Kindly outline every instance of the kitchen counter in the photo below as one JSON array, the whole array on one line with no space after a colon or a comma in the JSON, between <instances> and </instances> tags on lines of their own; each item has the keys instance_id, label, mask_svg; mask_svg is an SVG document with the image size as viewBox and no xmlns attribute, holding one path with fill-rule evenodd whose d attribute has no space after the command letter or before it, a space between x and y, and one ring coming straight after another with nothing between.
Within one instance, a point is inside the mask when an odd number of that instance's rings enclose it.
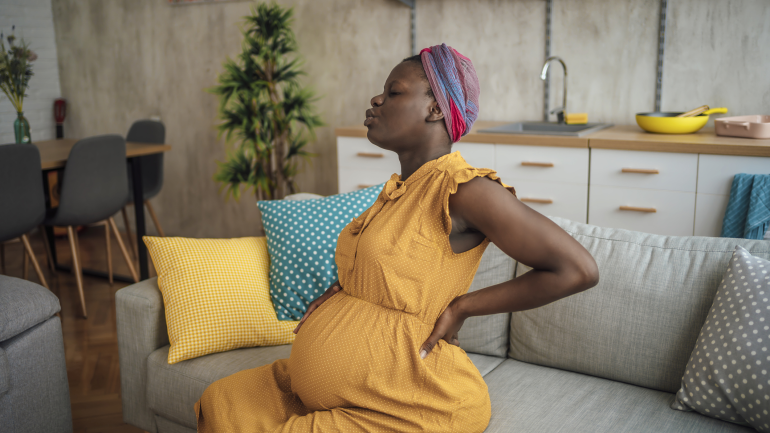
<instances>
[{"instance_id":1,"label":"kitchen counter","mask_svg":"<svg viewBox=\"0 0 770 433\"><path fill-rule=\"evenodd\" d=\"M558 147L588 148L588 136L581 137L563 136L534 135L514 134L486 133L479 133L478 131L484 129L502 125L511 122L491 121L476 121L470 132L460 140L461 142L501 144L545 146ZM361 126L342 127L336 129L336 136L359 137L366 137L367 131L367 126L359 125Z\"/></svg>"},{"instance_id":2,"label":"kitchen counter","mask_svg":"<svg viewBox=\"0 0 770 433\"><path fill-rule=\"evenodd\" d=\"M636 125L624 125L609 128L587 136L590 148L683 153L747 156L759 156L766 157L770 156L770 139L756 139L720 136L715 135L713 127L704 128L693 134L661 134L647 133Z\"/></svg>"},{"instance_id":3,"label":"kitchen counter","mask_svg":"<svg viewBox=\"0 0 770 433\"><path fill-rule=\"evenodd\" d=\"M770 157L770 139L753 139L718 136L714 134L714 128L704 128L694 134L661 134L647 133L636 125L623 125L611 127L582 137L512 134L478 133L479 130L510 123L495 121L477 121L469 134L463 137L461 142L580 148L589 148L684 153ZM336 135L350 137L366 137L367 128L362 125L356 126L336 128Z\"/></svg>"}]
</instances>

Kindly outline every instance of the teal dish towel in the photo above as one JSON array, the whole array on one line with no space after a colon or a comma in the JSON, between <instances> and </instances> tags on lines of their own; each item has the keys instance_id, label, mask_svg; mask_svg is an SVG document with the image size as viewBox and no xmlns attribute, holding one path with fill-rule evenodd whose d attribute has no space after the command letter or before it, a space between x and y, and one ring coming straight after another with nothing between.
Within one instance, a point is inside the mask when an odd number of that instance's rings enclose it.
<instances>
[{"instance_id":1,"label":"teal dish towel","mask_svg":"<svg viewBox=\"0 0 770 433\"><path fill-rule=\"evenodd\" d=\"M770 224L770 175L738 174L734 176L728 205L724 216L721 236L733 238L762 239Z\"/></svg>"}]
</instances>

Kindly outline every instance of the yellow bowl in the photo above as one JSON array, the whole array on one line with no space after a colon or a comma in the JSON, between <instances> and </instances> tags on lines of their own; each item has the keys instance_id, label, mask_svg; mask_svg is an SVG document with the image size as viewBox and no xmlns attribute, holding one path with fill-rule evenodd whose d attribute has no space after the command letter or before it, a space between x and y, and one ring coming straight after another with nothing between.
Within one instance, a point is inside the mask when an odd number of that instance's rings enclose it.
<instances>
[{"instance_id":1,"label":"yellow bowl","mask_svg":"<svg viewBox=\"0 0 770 433\"><path fill-rule=\"evenodd\" d=\"M716 113L727 113L727 108L713 108L697 116L687 117L674 117L682 113L679 112L666 112L640 113L636 115L637 124L646 131L654 133L669 134L684 134L696 132L706 125L709 119L709 114Z\"/></svg>"}]
</instances>

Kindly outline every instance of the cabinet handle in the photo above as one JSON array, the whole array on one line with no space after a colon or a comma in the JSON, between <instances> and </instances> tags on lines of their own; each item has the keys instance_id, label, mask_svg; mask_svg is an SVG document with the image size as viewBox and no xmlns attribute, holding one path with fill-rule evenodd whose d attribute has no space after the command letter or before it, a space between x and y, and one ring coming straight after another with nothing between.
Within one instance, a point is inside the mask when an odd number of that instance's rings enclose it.
<instances>
[{"instance_id":1,"label":"cabinet handle","mask_svg":"<svg viewBox=\"0 0 770 433\"><path fill-rule=\"evenodd\" d=\"M624 211L632 211L648 213L655 213L658 211L654 208L648 208L629 206L621 206L620 205L619 210Z\"/></svg>"},{"instance_id":2,"label":"cabinet handle","mask_svg":"<svg viewBox=\"0 0 770 433\"><path fill-rule=\"evenodd\" d=\"M375 185L367 184L359 184L358 187L360 189L368 188L369 187L373 186Z\"/></svg>"},{"instance_id":3,"label":"cabinet handle","mask_svg":"<svg viewBox=\"0 0 770 433\"><path fill-rule=\"evenodd\" d=\"M520 199L520 201L525 202L539 203L546 204L552 204L554 200L550 199L538 198L532 198L524 197Z\"/></svg>"},{"instance_id":4,"label":"cabinet handle","mask_svg":"<svg viewBox=\"0 0 770 433\"><path fill-rule=\"evenodd\" d=\"M364 157L380 158L384 157L384 154L382 153L377 153L361 152L357 152L357 156Z\"/></svg>"},{"instance_id":5,"label":"cabinet handle","mask_svg":"<svg viewBox=\"0 0 770 433\"><path fill-rule=\"evenodd\" d=\"M523 166L547 167L554 167L554 164L551 162L534 162L524 161L520 163Z\"/></svg>"},{"instance_id":6,"label":"cabinet handle","mask_svg":"<svg viewBox=\"0 0 770 433\"><path fill-rule=\"evenodd\" d=\"M631 173L652 174L659 174L659 170L655 169L646 169L626 168L622 168L621 172L626 173Z\"/></svg>"}]
</instances>

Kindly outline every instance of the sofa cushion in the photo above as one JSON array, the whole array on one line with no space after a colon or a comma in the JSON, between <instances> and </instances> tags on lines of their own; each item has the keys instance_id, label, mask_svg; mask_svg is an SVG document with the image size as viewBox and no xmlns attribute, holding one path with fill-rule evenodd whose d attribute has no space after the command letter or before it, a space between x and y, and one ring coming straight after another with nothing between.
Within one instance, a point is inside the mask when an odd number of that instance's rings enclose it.
<instances>
[{"instance_id":1,"label":"sofa cushion","mask_svg":"<svg viewBox=\"0 0 770 433\"><path fill-rule=\"evenodd\" d=\"M770 408L770 393L765 389L770 358L768 351L768 339L770 324L766 319L770 305L770 262L750 255L742 247L737 247L722 280L707 319L703 326L687 366L676 400L671 407L680 410L694 410L702 414L744 425L751 425L758 430L767 431L770 427L768 412Z\"/></svg>"},{"instance_id":2,"label":"sofa cushion","mask_svg":"<svg viewBox=\"0 0 770 433\"><path fill-rule=\"evenodd\" d=\"M156 428L158 433L197 433L197 428L189 428L179 424L157 415L154 416Z\"/></svg>"},{"instance_id":3,"label":"sofa cushion","mask_svg":"<svg viewBox=\"0 0 770 433\"><path fill-rule=\"evenodd\" d=\"M475 353L465 352L474 365L479 371L482 376L486 376L488 374L492 371L506 360L506 358L493 356L485 355Z\"/></svg>"},{"instance_id":4,"label":"sofa cushion","mask_svg":"<svg viewBox=\"0 0 770 433\"><path fill-rule=\"evenodd\" d=\"M338 277L335 256L337 238L344 227L373 204L385 183L357 191L315 199L303 200L308 195L293 197L289 200L266 200L256 202L262 216L262 225L267 238L270 257L270 291L278 320L300 320L310 303L327 290Z\"/></svg>"},{"instance_id":5,"label":"sofa cushion","mask_svg":"<svg viewBox=\"0 0 770 433\"><path fill-rule=\"evenodd\" d=\"M194 405L209 385L217 380L246 369L254 368L269 364L278 359L289 358L291 351L291 345L240 349L227 352L213 354L172 364L166 362L169 346L162 347L149 355L148 362L147 399L149 408L157 415L192 429L196 428ZM504 358L468 353L469 357L482 375L487 374L503 362Z\"/></svg>"},{"instance_id":6,"label":"sofa cushion","mask_svg":"<svg viewBox=\"0 0 770 433\"><path fill-rule=\"evenodd\" d=\"M60 304L58 298L49 290L35 283L17 278L0 275L0 343L48 319L60 310Z\"/></svg>"},{"instance_id":7,"label":"sofa cushion","mask_svg":"<svg viewBox=\"0 0 770 433\"><path fill-rule=\"evenodd\" d=\"M0 347L0 399L7 393L10 387L10 365L7 358L5 351Z\"/></svg>"},{"instance_id":8,"label":"sofa cushion","mask_svg":"<svg viewBox=\"0 0 770 433\"><path fill-rule=\"evenodd\" d=\"M534 365L508 359L485 377L491 398L492 414L486 433L507 433L513 431L520 433L562 432L581 433L622 432L626 433L669 432L684 433L751 432L755 430L703 416L693 412L672 411L668 406L674 398L673 394L572 372Z\"/></svg>"},{"instance_id":9,"label":"sofa cushion","mask_svg":"<svg viewBox=\"0 0 770 433\"><path fill-rule=\"evenodd\" d=\"M684 370L728 262L737 244L742 245L753 254L765 258L770 257L770 244L764 241L719 238L662 236L618 229L602 228L558 218L551 218L589 250L598 264L601 280L596 287L537 309L514 313L511 319L511 340L509 354L514 359L598 376L674 393L679 389ZM518 263L516 275L521 275L530 268Z\"/></svg>"},{"instance_id":10,"label":"sofa cushion","mask_svg":"<svg viewBox=\"0 0 770 433\"><path fill-rule=\"evenodd\" d=\"M460 345L465 351L501 357L506 357L508 348L510 313L503 313L494 315L470 317L466 320L459 333ZM490 243L482 256L479 266L472 283L469 292L485 288L512 279L514 275L515 261L505 254L494 244Z\"/></svg>"},{"instance_id":11,"label":"sofa cushion","mask_svg":"<svg viewBox=\"0 0 770 433\"><path fill-rule=\"evenodd\" d=\"M72 432L73 427L70 396L61 323L58 317L52 317L7 340L0 342L0 352L3 352L9 374L8 392L0 397L0 432L48 433L53 432Z\"/></svg>"},{"instance_id":12,"label":"sofa cushion","mask_svg":"<svg viewBox=\"0 0 770 433\"><path fill-rule=\"evenodd\" d=\"M145 236L144 239L158 274L157 282L163 297L166 319L171 347L168 360L170 364L208 354L246 347L284 345L294 341L296 323L277 320L269 294L269 276L270 260L265 237L249 237L230 239L196 239L176 237L157 237Z\"/></svg>"},{"instance_id":13,"label":"sofa cushion","mask_svg":"<svg viewBox=\"0 0 770 433\"><path fill-rule=\"evenodd\" d=\"M246 369L256 368L282 358L288 358L291 351L291 345L239 349L204 356L172 364L165 362L168 356L169 346L165 346L152 353L148 358L147 400L149 408L157 414L191 428L196 428L196 420L194 405L209 385L217 380Z\"/></svg>"}]
</instances>

